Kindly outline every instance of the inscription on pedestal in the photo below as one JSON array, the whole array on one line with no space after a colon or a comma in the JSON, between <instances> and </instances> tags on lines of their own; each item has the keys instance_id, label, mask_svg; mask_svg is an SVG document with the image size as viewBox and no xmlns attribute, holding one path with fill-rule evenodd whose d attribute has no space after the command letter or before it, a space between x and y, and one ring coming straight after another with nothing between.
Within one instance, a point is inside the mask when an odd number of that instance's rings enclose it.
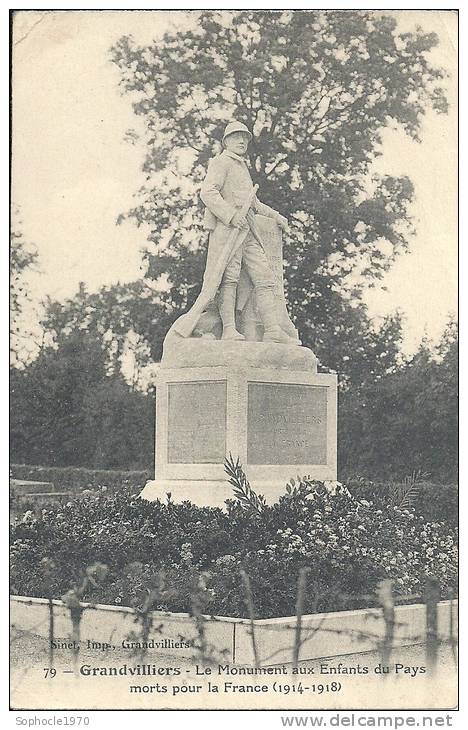
<instances>
[{"instance_id":1,"label":"inscription on pedestal","mask_svg":"<svg viewBox=\"0 0 468 730\"><path fill-rule=\"evenodd\" d=\"M298 464L323 465L327 463L327 387L273 383L248 383L248 392L247 464L257 465Z\"/></svg>"},{"instance_id":2,"label":"inscription on pedestal","mask_svg":"<svg viewBox=\"0 0 468 730\"><path fill-rule=\"evenodd\" d=\"M183 383L172 383L168 385L168 463L200 464L205 463L223 463L226 452L226 401L227 387L225 381L205 381Z\"/></svg>"}]
</instances>

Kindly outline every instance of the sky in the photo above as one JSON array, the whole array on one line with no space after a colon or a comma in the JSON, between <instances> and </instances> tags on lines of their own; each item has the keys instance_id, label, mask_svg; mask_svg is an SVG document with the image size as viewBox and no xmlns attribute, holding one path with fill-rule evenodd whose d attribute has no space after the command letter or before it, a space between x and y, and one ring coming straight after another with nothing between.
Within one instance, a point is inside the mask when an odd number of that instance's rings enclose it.
<instances>
[{"instance_id":1,"label":"sky","mask_svg":"<svg viewBox=\"0 0 468 730\"><path fill-rule=\"evenodd\" d=\"M28 284L34 302L49 296L58 300L74 295L81 280L93 291L104 284L131 281L141 276L141 250L145 243L145 231L128 221L117 227L116 218L132 206L134 194L145 179L141 170L144 148L124 141L126 130L139 127L128 97L119 94L119 71L109 60L109 49L120 36L131 34L137 43L148 43L172 27L190 27L194 13L154 11L24 11L17 14L14 27L13 76L12 194L13 204L20 207L23 234L38 248L40 270L30 276ZM438 340L450 314L457 310L457 14L449 11L395 11L402 32L421 25L425 31L438 33L439 45L431 54L431 61L452 72L446 88L450 107L449 115L426 114L418 144L401 132L385 131L383 153L374 166L379 174L408 175L415 185L415 203L411 209L418 234L411 240L410 253L401 256L382 282L387 290L373 289L365 296L371 314L377 321L398 307L404 314L404 350L411 354L425 335Z\"/></svg>"}]
</instances>

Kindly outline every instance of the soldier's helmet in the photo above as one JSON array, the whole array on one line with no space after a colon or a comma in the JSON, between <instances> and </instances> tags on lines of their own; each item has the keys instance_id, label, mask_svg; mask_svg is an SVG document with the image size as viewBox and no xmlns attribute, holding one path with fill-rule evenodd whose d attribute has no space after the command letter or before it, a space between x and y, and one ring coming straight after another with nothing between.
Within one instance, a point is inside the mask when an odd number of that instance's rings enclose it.
<instances>
[{"instance_id":1,"label":"soldier's helmet","mask_svg":"<svg viewBox=\"0 0 468 730\"><path fill-rule=\"evenodd\" d=\"M231 121L233 122L228 123L225 129L224 134L222 140L223 146L225 141L226 137L235 132L243 132L249 136L249 142L252 138L252 135L246 125L241 122L235 121Z\"/></svg>"}]
</instances>

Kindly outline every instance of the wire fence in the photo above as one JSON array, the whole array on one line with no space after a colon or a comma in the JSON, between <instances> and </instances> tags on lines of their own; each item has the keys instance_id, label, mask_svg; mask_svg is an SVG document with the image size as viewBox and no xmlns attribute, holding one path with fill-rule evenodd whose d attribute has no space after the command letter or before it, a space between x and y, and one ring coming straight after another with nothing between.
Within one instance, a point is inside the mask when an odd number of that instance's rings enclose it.
<instances>
[{"instance_id":1,"label":"wire fence","mask_svg":"<svg viewBox=\"0 0 468 730\"><path fill-rule=\"evenodd\" d=\"M298 575L296 598L296 615L292 621L262 621L256 618L251 581L246 571L240 571L240 586L243 591L247 615L243 622L250 640L253 665L258 668L286 661L296 668L303 659L304 645L320 635L325 646L324 657L331 656L326 650L327 639L339 638L365 643L365 651L377 651L382 665L387 666L398 642L398 632L403 633L405 645L424 644L427 672L436 672L440 646L448 643L454 666L458 667L457 602L452 594L448 602L448 630L440 631L438 610L440 598L439 584L436 578L428 579L424 594L401 597L395 595L392 580L380 581L375 594L359 596L374 602L374 607L365 610L365 618L370 624L368 628L338 627L330 626L329 617L338 615L333 613L304 615L303 610L308 589L307 581L308 569L303 567ZM56 631L55 611L58 606L64 606L70 621L69 637L74 671L78 671L81 640L81 626L84 612L99 610L99 606L83 602L82 598L90 584L105 577L103 567L98 572L94 566L87 571L81 584L62 597L62 602L48 598L47 603L47 617L26 629L13 625L11 632L11 644L26 636L47 635L49 668L53 668L55 663ZM192 594L190 620L191 630L187 636L179 634L178 638L191 646L192 659L208 664L226 660L227 648L218 646L209 640L209 626L226 620L204 614L204 588L202 580ZM149 638L162 635L165 625L164 614L153 609L158 604L159 592L156 588L148 591L145 600L138 608L128 609L133 626L126 637L136 644L135 656L141 661L146 657ZM425 627L424 632L408 633L409 623L397 619L398 607L417 602L424 605ZM259 647L259 632L264 631L265 625L272 634L278 635L277 646L268 654L262 656ZM37 599L21 599L21 605L26 607L37 605ZM292 635L292 645L285 647L280 634ZM374 623L383 621L383 630ZM235 661L235 651L231 651L231 661ZM233 620L234 637L237 620ZM172 616L168 612L166 621Z\"/></svg>"}]
</instances>

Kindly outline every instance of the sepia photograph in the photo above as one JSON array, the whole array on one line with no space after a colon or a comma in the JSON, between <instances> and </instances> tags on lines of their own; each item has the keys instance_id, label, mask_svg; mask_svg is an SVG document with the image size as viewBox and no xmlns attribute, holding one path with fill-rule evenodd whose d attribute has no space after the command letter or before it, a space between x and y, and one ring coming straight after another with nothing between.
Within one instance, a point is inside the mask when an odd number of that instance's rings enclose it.
<instances>
[{"instance_id":1,"label":"sepia photograph","mask_svg":"<svg viewBox=\"0 0 468 730\"><path fill-rule=\"evenodd\" d=\"M279 710L283 726L299 724L296 712L327 711L339 727L342 711L439 712L437 725L449 726L458 702L458 9L227 9L178 10L10 10L11 77L10 306L10 710L126 710Z\"/></svg>"}]
</instances>

